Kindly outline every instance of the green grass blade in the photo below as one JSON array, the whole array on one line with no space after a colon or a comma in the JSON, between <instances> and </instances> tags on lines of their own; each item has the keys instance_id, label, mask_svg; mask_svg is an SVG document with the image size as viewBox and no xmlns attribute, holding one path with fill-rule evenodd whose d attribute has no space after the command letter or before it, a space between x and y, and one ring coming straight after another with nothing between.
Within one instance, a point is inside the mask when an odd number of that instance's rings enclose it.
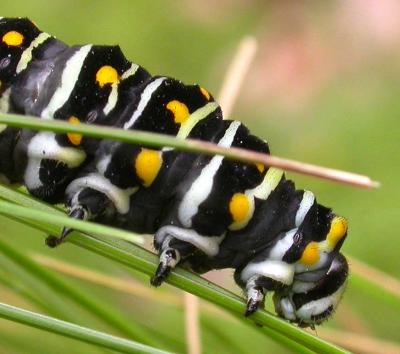
<instances>
[{"instance_id":1,"label":"green grass blade","mask_svg":"<svg viewBox=\"0 0 400 354\"><path fill-rule=\"evenodd\" d=\"M82 124L74 125L61 120L53 120L39 119L36 117L0 113L0 123L15 127L35 130L52 131L58 133L78 133L90 137L102 139L108 139L147 146L158 147L172 147L182 151L212 155L219 154L231 159L247 162L256 162L265 163L265 159L269 158L267 154L259 153L237 148L224 148L212 143L187 139L181 139L163 134L140 131L125 130L117 128L92 124Z\"/></svg>"},{"instance_id":2,"label":"green grass blade","mask_svg":"<svg viewBox=\"0 0 400 354\"><path fill-rule=\"evenodd\" d=\"M29 209L16 211L13 207L13 203L0 202L0 213L10 216L18 216L37 221L40 223L44 222L59 226L61 232L61 227L67 227L84 232L107 237L111 235L115 238L119 238L134 243L143 244L143 236L126 231L92 222L77 220L69 217L64 214L57 215L42 211ZM31 219L28 214L35 215Z\"/></svg>"},{"instance_id":3,"label":"green grass blade","mask_svg":"<svg viewBox=\"0 0 400 354\"><path fill-rule=\"evenodd\" d=\"M78 233L72 233L69 241L80 246L149 275L153 274L158 262L157 257L149 252L137 246L122 241L117 239L86 236L79 235ZM176 269L169 278L168 282L173 285L218 305L236 314L243 314L245 305L243 299L193 274L182 269ZM311 350L318 352L341 353L346 353L346 351L338 347L312 335L264 311L258 311L249 319L242 320L253 321L263 326L268 327L268 331L274 331L282 336L286 337ZM41 203L36 201L23 201L31 198L27 196L17 195L14 199L17 203L24 204ZM48 232L54 232L54 227L49 227ZM12 191L8 189L8 197L11 197ZM24 210L24 207L18 210Z\"/></svg>"},{"instance_id":4,"label":"green grass blade","mask_svg":"<svg viewBox=\"0 0 400 354\"><path fill-rule=\"evenodd\" d=\"M374 282L369 281L368 278L363 277L355 273L350 273L351 279L350 279L352 286L357 287L360 291L360 292L368 294L380 301L383 301L388 304L400 311L400 298L395 294L388 291L383 287L380 287Z\"/></svg>"},{"instance_id":5,"label":"green grass blade","mask_svg":"<svg viewBox=\"0 0 400 354\"><path fill-rule=\"evenodd\" d=\"M160 350L132 341L117 337L101 332L43 315L22 309L6 304L0 303L0 317L6 319L57 334L102 347L114 350L118 352L127 353L164 354L168 352Z\"/></svg>"},{"instance_id":6,"label":"green grass blade","mask_svg":"<svg viewBox=\"0 0 400 354\"><path fill-rule=\"evenodd\" d=\"M87 295L76 287L58 277L23 254L12 247L0 238L0 250L4 255L12 260L29 272L39 280L43 281L60 295L69 298L86 309L98 318L107 323L115 329L128 336L147 344L156 345L161 345L151 332L145 330L137 323L133 321L129 321L123 317L114 309L110 308L110 304L103 303L99 300ZM0 204L5 202L0 202Z\"/></svg>"},{"instance_id":7,"label":"green grass blade","mask_svg":"<svg viewBox=\"0 0 400 354\"><path fill-rule=\"evenodd\" d=\"M7 269L6 273L4 270L0 272L0 283L25 300L44 311L49 315L55 317L68 321L73 321L75 317L71 308L66 308L65 304L65 300L56 295L50 296L55 293L51 288L34 276L32 276L20 267L16 267L14 261L7 259L9 263L5 263L6 259L1 262L1 268L13 268L11 269Z\"/></svg>"},{"instance_id":8,"label":"green grass blade","mask_svg":"<svg viewBox=\"0 0 400 354\"><path fill-rule=\"evenodd\" d=\"M139 145L163 148L164 147L172 147L182 151L212 155L221 155L233 160L249 163L260 163L268 166L272 166L297 173L304 174L364 188L377 188L380 186L379 182L373 181L367 176L360 175L348 172L318 166L304 163L250 150L234 147L225 148L213 143L191 139L183 139L163 134L134 130L125 130L118 128L108 127L92 124L71 124L65 121L57 120L38 119L37 117L0 113L0 124L5 124L10 126L43 131L52 131L58 133L77 133L85 136L102 139L105 138Z\"/></svg>"}]
</instances>

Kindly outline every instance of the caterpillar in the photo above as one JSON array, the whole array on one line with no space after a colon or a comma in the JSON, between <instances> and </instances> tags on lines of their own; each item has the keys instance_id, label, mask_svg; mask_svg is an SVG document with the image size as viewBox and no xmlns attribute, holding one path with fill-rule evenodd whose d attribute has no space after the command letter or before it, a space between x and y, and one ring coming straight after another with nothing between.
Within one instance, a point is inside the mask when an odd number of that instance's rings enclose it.
<instances>
[{"instance_id":1,"label":"caterpillar","mask_svg":"<svg viewBox=\"0 0 400 354\"><path fill-rule=\"evenodd\" d=\"M223 157L180 152L172 148L153 149L142 146L107 140L98 140L77 134L58 134L51 132L37 132L0 125L0 181L24 185L32 195L51 203L64 203L68 208L70 217L82 220L91 220L141 233L154 235L154 246L159 255L159 265L150 283L158 287L178 264L201 274L212 269L234 268L234 280L243 290L246 297L246 317L263 306L266 293L272 293L275 310L279 316L300 326L314 326L329 318L336 308L342 296L348 275L348 264L340 249L347 235L347 220L319 203L311 191L296 189L294 183L286 178L282 170L264 165L238 162ZM269 154L268 143L254 135L239 121L225 119L219 105L205 88L198 85L188 85L169 77L152 75L142 67L127 60L118 46L86 45L69 46L39 29L27 18L0 18L0 111L35 116L41 119L60 119L75 124L90 123L130 130L140 130L211 142L223 147L238 147ZM71 230L65 228L59 237L49 236L45 242L53 248L63 242Z\"/></svg>"}]
</instances>

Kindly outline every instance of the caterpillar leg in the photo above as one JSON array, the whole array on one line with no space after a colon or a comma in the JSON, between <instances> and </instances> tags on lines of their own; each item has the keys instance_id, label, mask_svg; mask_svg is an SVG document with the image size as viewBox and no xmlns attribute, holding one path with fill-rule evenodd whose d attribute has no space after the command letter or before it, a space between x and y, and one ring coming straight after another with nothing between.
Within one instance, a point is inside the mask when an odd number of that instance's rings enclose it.
<instances>
[{"instance_id":1,"label":"caterpillar leg","mask_svg":"<svg viewBox=\"0 0 400 354\"><path fill-rule=\"evenodd\" d=\"M160 252L160 262L155 275L150 282L157 287L164 281L172 269L182 260L183 260L198 250L209 256L215 256L219 250L219 246L225 235L217 236L204 236L192 229L188 229L171 225L167 225L160 228L156 233L154 237L154 242L155 248Z\"/></svg>"},{"instance_id":2,"label":"caterpillar leg","mask_svg":"<svg viewBox=\"0 0 400 354\"><path fill-rule=\"evenodd\" d=\"M151 279L151 284L154 286L160 286L165 280L168 276L172 269L173 269L179 264L181 260L186 258L190 255L195 251L195 247L191 244L186 242L175 239L171 236L167 236L164 240L160 249L159 265L156 270L155 274Z\"/></svg>"},{"instance_id":3,"label":"caterpillar leg","mask_svg":"<svg viewBox=\"0 0 400 354\"><path fill-rule=\"evenodd\" d=\"M247 317L254 313L258 308L264 305L265 295L263 288L259 283L260 277L256 275L249 279L246 285L246 290L247 303L245 313L244 315Z\"/></svg>"},{"instance_id":4,"label":"caterpillar leg","mask_svg":"<svg viewBox=\"0 0 400 354\"><path fill-rule=\"evenodd\" d=\"M108 197L103 193L91 188L84 188L74 195L69 204L70 212L68 217L79 220L95 220L100 216L106 216L113 213L113 208L112 203ZM51 235L46 238L46 245L52 248L56 247L65 241L66 237L74 230L70 228L64 227L59 238L58 236Z\"/></svg>"},{"instance_id":5,"label":"caterpillar leg","mask_svg":"<svg viewBox=\"0 0 400 354\"><path fill-rule=\"evenodd\" d=\"M243 314L247 317L253 314L258 308L264 308L265 296L266 292L275 291L285 286L280 282L275 280L258 274L256 274L249 278L244 286L242 286L245 291L247 300L245 313Z\"/></svg>"},{"instance_id":6,"label":"caterpillar leg","mask_svg":"<svg viewBox=\"0 0 400 354\"><path fill-rule=\"evenodd\" d=\"M255 312L258 308L263 307L264 303L265 293L279 290L291 283L293 278L293 267L285 262L281 261L276 261L268 259L260 259L257 261L251 262L242 268L238 268L235 272L235 282L245 291L247 302L245 316L249 316Z\"/></svg>"}]
</instances>

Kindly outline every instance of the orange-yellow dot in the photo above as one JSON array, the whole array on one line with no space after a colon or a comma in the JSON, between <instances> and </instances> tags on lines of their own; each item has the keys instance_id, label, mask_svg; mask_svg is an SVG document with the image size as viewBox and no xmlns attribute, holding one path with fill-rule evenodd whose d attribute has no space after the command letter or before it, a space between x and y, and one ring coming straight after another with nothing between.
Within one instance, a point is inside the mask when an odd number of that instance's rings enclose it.
<instances>
[{"instance_id":1,"label":"orange-yellow dot","mask_svg":"<svg viewBox=\"0 0 400 354\"><path fill-rule=\"evenodd\" d=\"M231 214L233 221L239 223L244 221L248 218L250 211L251 206L248 198L245 194L241 193L235 193L232 197L229 204L229 210Z\"/></svg>"},{"instance_id":2,"label":"orange-yellow dot","mask_svg":"<svg viewBox=\"0 0 400 354\"><path fill-rule=\"evenodd\" d=\"M317 242L309 242L303 251L302 255L300 259L300 263L307 266L311 266L315 264L319 261L320 257L319 247Z\"/></svg>"},{"instance_id":3,"label":"orange-yellow dot","mask_svg":"<svg viewBox=\"0 0 400 354\"><path fill-rule=\"evenodd\" d=\"M24 36L20 32L14 31L10 31L3 35L2 40L6 45L16 47L21 46L24 40Z\"/></svg>"},{"instance_id":4,"label":"orange-yellow dot","mask_svg":"<svg viewBox=\"0 0 400 354\"><path fill-rule=\"evenodd\" d=\"M80 145L83 137L81 134L75 133L68 133L67 135L68 139L73 145L78 146ZM71 116L68 120L69 123L72 124L80 124L80 120L76 117L75 116Z\"/></svg>"},{"instance_id":5,"label":"orange-yellow dot","mask_svg":"<svg viewBox=\"0 0 400 354\"><path fill-rule=\"evenodd\" d=\"M134 163L135 167L136 174L142 181L144 186L147 187L151 185L157 176L160 169L162 165L162 156L160 151L142 148L141 152L137 156Z\"/></svg>"},{"instance_id":6,"label":"orange-yellow dot","mask_svg":"<svg viewBox=\"0 0 400 354\"><path fill-rule=\"evenodd\" d=\"M265 165L261 163L257 163L255 164L259 172L262 173L265 171Z\"/></svg>"},{"instance_id":7,"label":"orange-yellow dot","mask_svg":"<svg viewBox=\"0 0 400 354\"><path fill-rule=\"evenodd\" d=\"M119 75L116 69L111 66L107 65L106 65L104 66L103 66L97 71L96 76L96 81L102 89L105 85L110 84L119 83Z\"/></svg>"},{"instance_id":8,"label":"orange-yellow dot","mask_svg":"<svg viewBox=\"0 0 400 354\"><path fill-rule=\"evenodd\" d=\"M327 240L330 247L334 248L339 241L346 235L348 224L347 220L345 218L338 216L336 216L332 219L330 229L327 235Z\"/></svg>"},{"instance_id":9,"label":"orange-yellow dot","mask_svg":"<svg viewBox=\"0 0 400 354\"><path fill-rule=\"evenodd\" d=\"M171 100L166 106L166 108L172 112L174 119L175 123L180 124L181 124L186 121L190 114L188 107L183 103L177 100Z\"/></svg>"},{"instance_id":10,"label":"orange-yellow dot","mask_svg":"<svg viewBox=\"0 0 400 354\"><path fill-rule=\"evenodd\" d=\"M210 94L207 90L202 87L200 87L200 90L203 96L208 100L209 100L211 96L210 95Z\"/></svg>"}]
</instances>

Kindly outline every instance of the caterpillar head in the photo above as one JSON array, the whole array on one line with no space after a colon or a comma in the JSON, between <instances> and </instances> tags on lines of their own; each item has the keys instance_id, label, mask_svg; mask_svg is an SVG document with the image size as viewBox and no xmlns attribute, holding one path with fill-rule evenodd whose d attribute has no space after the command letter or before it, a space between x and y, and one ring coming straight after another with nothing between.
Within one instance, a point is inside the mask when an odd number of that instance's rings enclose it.
<instances>
[{"instance_id":1,"label":"caterpillar head","mask_svg":"<svg viewBox=\"0 0 400 354\"><path fill-rule=\"evenodd\" d=\"M348 276L348 265L344 256L338 253L333 258L329 267L307 272L296 274L292 285L288 288L275 292L273 299L276 311L280 316L303 327L313 327L328 319L336 309L341 299L343 293L345 289Z\"/></svg>"},{"instance_id":2,"label":"caterpillar head","mask_svg":"<svg viewBox=\"0 0 400 354\"><path fill-rule=\"evenodd\" d=\"M342 217L336 215L329 211L323 214L323 210L320 206L319 218L319 226L308 229L313 237L302 236L309 240L301 247L298 261L294 264L295 268L293 284L275 293L274 300L276 310L279 315L302 326L313 326L326 320L335 310L343 293L348 275L348 267L346 259L338 252L347 234L347 221Z\"/></svg>"}]
</instances>

